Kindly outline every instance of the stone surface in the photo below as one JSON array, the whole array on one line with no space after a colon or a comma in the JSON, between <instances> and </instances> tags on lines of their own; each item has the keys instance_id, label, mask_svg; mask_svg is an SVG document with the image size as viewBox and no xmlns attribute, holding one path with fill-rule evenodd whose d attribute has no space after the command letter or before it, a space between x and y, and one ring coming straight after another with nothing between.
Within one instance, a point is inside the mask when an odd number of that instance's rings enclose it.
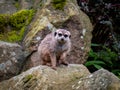
<instances>
[{"instance_id":1,"label":"stone surface","mask_svg":"<svg viewBox=\"0 0 120 90\"><path fill-rule=\"evenodd\" d=\"M41 0L19 0L20 8L21 9L31 9L31 8L35 9L40 8L42 4L40 3L45 3L47 1Z\"/></svg>"},{"instance_id":2,"label":"stone surface","mask_svg":"<svg viewBox=\"0 0 120 90\"><path fill-rule=\"evenodd\" d=\"M70 31L72 35L71 39L72 43L72 48L70 54L71 55L68 55L67 59L69 62L70 63L83 63L85 62L88 55L88 53L90 49L91 37L92 37L91 33L92 29L92 25L87 15L82 12L77 5L76 1L72 0L66 0L66 3L63 9L64 10L59 10L54 8L52 2L52 0L46 0L46 2L40 2L41 6L40 8L37 8L37 11L34 19L29 26L28 30L25 36L23 44L26 50L30 47L32 42L36 42L34 43L39 44L44 37L49 33L59 28L63 28L68 30ZM30 61L32 60L27 60Z\"/></svg>"},{"instance_id":3,"label":"stone surface","mask_svg":"<svg viewBox=\"0 0 120 90\"><path fill-rule=\"evenodd\" d=\"M80 78L84 77L89 74L90 74L87 68L84 66L82 65L72 64L67 67L65 66L58 67L57 70L54 70L49 67L45 66L40 66L34 67L25 72L21 73L21 74L10 79L2 82L0 82L0 90L72 90L72 83Z\"/></svg>"},{"instance_id":4,"label":"stone surface","mask_svg":"<svg viewBox=\"0 0 120 90\"><path fill-rule=\"evenodd\" d=\"M19 73L19 71L21 68L22 64L24 60L24 56L21 46L17 44L8 43L6 42L0 41L0 81L5 80L3 79L7 79L13 76L14 76Z\"/></svg>"},{"instance_id":5,"label":"stone surface","mask_svg":"<svg viewBox=\"0 0 120 90\"><path fill-rule=\"evenodd\" d=\"M11 79L0 82L0 90L120 90L120 79L115 76L115 75L104 69L101 69L91 74L89 72L87 68L81 64L71 64L67 67L65 66L61 66L56 69L58 70L54 70L49 67L40 65L41 66L34 67L30 69L25 72L24 72L19 75L12 78Z\"/></svg>"},{"instance_id":6,"label":"stone surface","mask_svg":"<svg viewBox=\"0 0 120 90\"><path fill-rule=\"evenodd\" d=\"M92 74L87 76L87 77L82 78L76 82L77 83L72 85L72 89L70 90L120 90L120 79L115 76L114 74L109 72L109 71L102 69L101 69L97 71Z\"/></svg>"},{"instance_id":7,"label":"stone surface","mask_svg":"<svg viewBox=\"0 0 120 90\"><path fill-rule=\"evenodd\" d=\"M17 7L16 9L15 4L16 3L15 0L0 0L0 15L2 12L2 14L6 13L10 14L15 12L16 10L17 12Z\"/></svg>"},{"instance_id":8,"label":"stone surface","mask_svg":"<svg viewBox=\"0 0 120 90\"><path fill-rule=\"evenodd\" d=\"M32 52L31 54L33 55L29 55L26 59L22 68L21 72L24 71L25 71L31 68L32 67L39 66L37 65L42 65L38 55L38 52Z\"/></svg>"}]
</instances>

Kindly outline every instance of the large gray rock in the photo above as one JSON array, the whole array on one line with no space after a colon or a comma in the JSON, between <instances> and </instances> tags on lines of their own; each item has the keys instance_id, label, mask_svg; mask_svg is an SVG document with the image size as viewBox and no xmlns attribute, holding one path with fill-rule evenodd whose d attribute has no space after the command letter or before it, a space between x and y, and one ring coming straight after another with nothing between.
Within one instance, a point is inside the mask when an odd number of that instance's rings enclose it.
<instances>
[{"instance_id":1,"label":"large gray rock","mask_svg":"<svg viewBox=\"0 0 120 90\"><path fill-rule=\"evenodd\" d=\"M72 35L71 38L72 44L72 48L70 54L69 56L68 54L67 60L71 63L84 63L86 60L88 55L89 49L90 51L90 46L92 35L91 33L92 29L92 25L90 21L88 16L81 11L77 5L76 1L74 0L66 0L66 3L62 10L56 9L55 8L53 5L53 4L52 0L46 0L45 2L41 1L40 4L41 4L41 8L37 8L36 16L35 17L33 21L30 25L27 32L25 37L24 40L23 45L25 45L25 48L27 52L29 48L30 46L31 48L31 43L35 43L34 42L37 44L40 43L43 38L49 33L52 31L56 30L58 28L62 28L66 29L70 31ZM22 0L24 1L26 0ZM29 59L28 61L30 61Z\"/></svg>"},{"instance_id":2,"label":"large gray rock","mask_svg":"<svg viewBox=\"0 0 120 90\"><path fill-rule=\"evenodd\" d=\"M35 9L40 8L42 4L40 4L47 1L44 0L19 0L20 8L21 9L31 9L31 8Z\"/></svg>"},{"instance_id":3,"label":"large gray rock","mask_svg":"<svg viewBox=\"0 0 120 90\"><path fill-rule=\"evenodd\" d=\"M3 81L1 80L7 79L13 76L14 76L19 73L20 70L24 60L24 56L21 46L17 44L8 43L6 42L0 41L0 81Z\"/></svg>"},{"instance_id":4,"label":"large gray rock","mask_svg":"<svg viewBox=\"0 0 120 90\"><path fill-rule=\"evenodd\" d=\"M25 72L21 73L21 74L10 79L5 81L0 82L0 90L120 90L120 79L118 79L115 75L111 73L106 70L102 69L97 71L92 74L90 74L88 70L85 66L81 65L74 64L70 64L68 67L64 66L57 67L57 70L54 70L49 67L45 66L40 66L34 67L30 69Z\"/></svg>"},{"instance_id":5,"label":"large gray rock","mask_svg":"<svg viewBox=\"0 0 120 90\"><path fill-rule=\"evenodd\" d=\"M45 66L40 66L34 67L25 72L21 73L21 74L10 79L2 82L0 84L0 90L72 90L72 83L80 78L84 77L89 74L90 74L88 70L85 66L81 65L76 65L72 64L74 65L69 65L68 67L64 66L58 67L57 70L54 70L49 67Z\"/></svg>"},{"instance_id":6,"label":"large gray rock","mask_svg":"<svg viewBox=\"0 0 120 90\"><path fill-rule=\"evenodd\" d=\"M102 69L101 69L97 71L92 74L87 76L88 77L84 77L77 81L75 85L74 83L72 86L72 89L70 90L120 90L120 79L115 76L114 74L109 72L109 71Z\"/></svg>"},{"instance_id":7,"label":"large gray rock","mask_svg":"<svg viewBox=\"0 0 120 90\"><path fill-rule=\"evenodd\" d=\"M0 14L3 13L1 14L5 13L10 14L15 12L16 10L17 12L17 9L15 5L17 2L14 0L0 0Z\"/></svg>"}]
</instances>

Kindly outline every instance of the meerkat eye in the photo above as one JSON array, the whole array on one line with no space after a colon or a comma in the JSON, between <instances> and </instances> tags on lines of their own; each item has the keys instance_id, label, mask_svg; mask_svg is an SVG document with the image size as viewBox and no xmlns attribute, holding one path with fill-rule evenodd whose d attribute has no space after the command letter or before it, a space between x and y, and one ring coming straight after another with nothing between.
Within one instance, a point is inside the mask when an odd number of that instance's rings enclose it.
<instances>
[{"instance_id":1,"label":"meerkat eye","mask_svg":"<svg viewBox=\"0 0 120 90\"><path fill-rule=\"evenodd\" d=\"M54 36L56 36L57 32L56 33L55 31Z\"/></svg>"},{"instance_id":2,"label":"meerkat eye","mask_svg":"<svg viewBox=\"0 0 120 90\"><path fill-rule=\"evenodd\" d=\"M57 35L61 37L63 35L61 33L57 33L59 34Z\"/></svg>"},{"instance_id":3,"label":"meerkat eye","mask_svg":"<svg viewBox=\"0 0 120 90\"><path fill-rule=\"evenodd\" d=\"M66 34L63 36L66 38L69 36Z\"/></svg>"}]
</instances>

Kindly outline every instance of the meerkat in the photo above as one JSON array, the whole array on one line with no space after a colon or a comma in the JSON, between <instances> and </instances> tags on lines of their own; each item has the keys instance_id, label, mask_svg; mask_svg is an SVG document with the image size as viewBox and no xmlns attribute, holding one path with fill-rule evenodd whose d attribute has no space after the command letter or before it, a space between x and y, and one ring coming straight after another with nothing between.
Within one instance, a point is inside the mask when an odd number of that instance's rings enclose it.
<instances>
[{"instance_id":1,"label":"meerkat","mask_svg":"<svg viewBox=\"0 0 120 90\"><path fill-rule=\"evenodd\" d=\"M56 66L61 64L68 65L68 62L66 61L66 57L69 52L70 52L71 46L71 39L70 41L71 34L70 32L64 29L57 29L57 30L49 34L43 39L38 47L38 53L42 62L42 65L46 65L50 66L54 69L56 69Z\"/></svg>"}]
</instances>

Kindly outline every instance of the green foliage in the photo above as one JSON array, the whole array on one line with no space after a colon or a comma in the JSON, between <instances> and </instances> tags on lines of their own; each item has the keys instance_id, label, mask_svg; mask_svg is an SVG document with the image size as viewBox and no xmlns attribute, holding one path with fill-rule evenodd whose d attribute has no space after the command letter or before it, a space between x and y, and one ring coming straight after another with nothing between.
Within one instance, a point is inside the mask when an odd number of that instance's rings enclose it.
<instances>
[{"instance_id":1,"label":"green foliage","mask_svg":"<svg viewBox=\"0 0 120 90\"><path fill-rule=\"evenodd\" d=\"M87 66L89 70L93 72L94 71L98 69L104 68L112 72L119 77L120 77L120 67L118 62L119 62L118 58L118 54L115 52L111 51L111 49L107 48L107 47L95 44L91 44L95 47L97 46L101 47L100 46L102 47L100 51L96 52L95 52L91 49L89 53L89 57L86 63L85 62L85 66Z\"/></svg>"},{"instance_id":2,"label":"green foliage","mask_svg":"<svg viewBox=\"0 0 120 90\"><path fill-rule=\"evenodd\" d=\"M118 59L118 55L114 52L112 51L108 48L104 47L105 50L102 50L97 53L100 59L109 64L110 65L114 64L112 62L117 60Z\"/></svg>"},{"instance_id":3,"label":"green foliage","mask_svg":"<svg viewBox=\"0 0 120 90\"><path fill-rule=\"evenodd\" d=\"M103 67L100 65L104 65L106 64L102 61L97 61L99 60L95 61L89 61L85 63L86 66L89 67L87 66L92 66L92 64L95 68L100 69Z\"/></svg>"},{"instance_id":4,"label":"green foliage","mask_svg":"<svg viewBox=\"0 0 120 90\"><path fill-rule=\"evenodd\" d=\"M11 42L17 42L21 40L23 36L25 29L25 28L30 22L31 21L35 11L32 9L30 10L21 10L11 15L4 14L0 14L0 27L2 31L0 31L1 32L0 36L0 40ZM7 31L7 27L5 26L9 26L11 30L9 31Z\"/></svg>"},{"instance_id":5,"label":"green foliage","mask_svg":"<svg viewBox=\"0 0 120 90\"><path fill-rule=\"evenodd\" d=\"M52 3L53 3L53 7L56 9L63 10L64 7L66 3L66 0L53 0Z\"/></svg>"}]
</instances>

